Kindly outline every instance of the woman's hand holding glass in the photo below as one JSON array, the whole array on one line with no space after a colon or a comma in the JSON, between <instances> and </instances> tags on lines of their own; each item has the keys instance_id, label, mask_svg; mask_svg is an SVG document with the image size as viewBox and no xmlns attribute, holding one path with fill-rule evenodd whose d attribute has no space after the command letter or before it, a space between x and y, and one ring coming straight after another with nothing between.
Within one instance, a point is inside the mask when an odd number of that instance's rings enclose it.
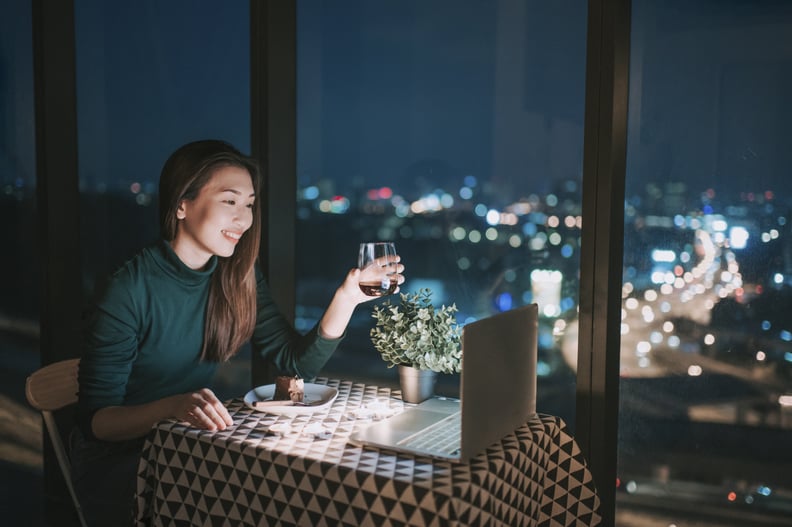
<instances>
[{"instance_id":1,"label":"woman's hand holding glass","mask_svg":"<svg viewBox=\"0 0 792 527\"><path fill-rule=\"evenodd\" d=\"M377 297L392 294L398 291L398 287L404 280L402 274L405 268L400 262L400 258L396 252L394 243L389 242L360 243L358 262L358 287L368 297Z\"/></svg>"},{"instance_id":2,"label":"woman's hand holding glass","mask_svg":"<svg viewBox=\"0 0 792 527\"><path fill-rule=\"evenodd\" d=\"M396 253L392 243L382 242L378 244L361 244L358 266L348 272L342 284L337 291L319 323L319 333L326 338L338 338L343 335L356 306L385 294L398 293L400 285L404 282L404 265L400 263L400 258ZM368 247L373 245L379 245L379 247Z\"/></svg>"}]
</instances>

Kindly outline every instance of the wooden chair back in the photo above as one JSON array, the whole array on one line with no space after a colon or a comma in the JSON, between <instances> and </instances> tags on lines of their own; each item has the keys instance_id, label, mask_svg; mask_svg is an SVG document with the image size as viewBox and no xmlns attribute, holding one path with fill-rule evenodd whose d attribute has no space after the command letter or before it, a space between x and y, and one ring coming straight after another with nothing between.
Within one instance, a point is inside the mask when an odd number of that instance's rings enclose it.
<instances>
[{"instance_id":1,"label":"wooden chair back","mask_svg":"<svg viewBox=\"0 0 792 527\"><path fill-rule=\"evenodd\" d=\"M45 428L52 443L58 462L74 504L81 526L87 527L80 504L72 484L71 475L71 464L53 413L78 401L78 379L79 359L69 359L46 365L33 373L26 379L26 396L29 404L41 412L45 424Z\"/></svg>"}]
</instances>

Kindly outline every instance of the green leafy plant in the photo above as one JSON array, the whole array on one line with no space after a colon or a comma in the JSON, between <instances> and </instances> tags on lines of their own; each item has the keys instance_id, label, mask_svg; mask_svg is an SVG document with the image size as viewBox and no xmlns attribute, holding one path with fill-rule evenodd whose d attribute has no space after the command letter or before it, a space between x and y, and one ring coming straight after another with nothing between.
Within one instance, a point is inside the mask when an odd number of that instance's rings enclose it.
<instances>
[{"instance_id":1,"label":"green leafy plant","mask_svg":"<svg viewBox=\"0 0 792 527\"><path fill-rule=\"evenodd\" d=\"M389 300L380 305L374 307L372 316L376 319L375 327L371 329L370 336L373 344L389 367L403 365L444 373L457 373L461 371L461 327L456 320L457 308L455 304L438 308L434 307L431 302L431 289L423 288L412 294L400 293L400 303L395 305Z\"/></svg>"}]
</instances>

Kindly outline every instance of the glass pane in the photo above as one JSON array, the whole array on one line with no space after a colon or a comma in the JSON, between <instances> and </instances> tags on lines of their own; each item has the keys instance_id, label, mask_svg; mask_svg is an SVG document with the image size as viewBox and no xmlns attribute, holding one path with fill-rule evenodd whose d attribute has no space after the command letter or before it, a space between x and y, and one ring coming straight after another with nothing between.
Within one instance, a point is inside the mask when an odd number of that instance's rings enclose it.
<instances>
[{"instance_id":1,"label":"glass pane","mask_svg":"<svg viewBox=\"0 0 792 527\"><path fill-rule=\"evenodd\" d=\"M3 256L0 261L0 332L29 333L38 329L39 280L36 241L36 174L31 6L27 1L11 1L2 5L0 20L0 231Z\"/></svg>"},{"instance_id":2,"label":"glass pane","mask_svg":"<svg viewBox=\"0 0 792 527\"><path fill-rule=\"evenodd\" d=\"M431 287L435 305L456 303L460 324L535 301L541 308L539 408L574 423L574 375L576 348L586 28L586 2L430 2L401 0L384 2L298 3L298 157L297 322L304 331L314 326L346 271L355 265L359 241L393 240L408 269L403 293ZM358 307L345 340L326 368L330 375L389 382L397 378L370 343L372 302ZM453 387L454 377L444 379Z\"/></svg>"},{"instance_id":3,"label":"glass pane","mask_svg":"<svg viewBox=\"0 0 792 527\"><path fill-rule=\"evenodd\" d=\"M160 2L153 0L120 4L91 0L75 1L77 70L79 159L83 277L86 298L90 298L98 281L141 248L159 239L157 191L160 171L168 155L179 146L192 140L211 138L227 140L245 152L250 152L249 57L249 14L247 2L222 3L186 0ZM236 357L240 367L229 380L222 378L217 391L237 395L249 389L249 355Z\"/></svg>"},{"instance_id":4,"label":"glass pane","mask_svg":"<svg viewBox=\"0 0 792 527\"><path fill-rule=\"evenodd\" d=\"M4 522L15 524L44 524L41 495L43 467L40 415L27 403L24 394L25 378L41 365L39 349L40 277L37 230L35 127L32 21L31 2L24 0L10 0L0 3L0 248L0 400L0 479L3 483L0 504ZM17 516L13 511L25 511Z\"/></svg>"},{"instance_id":5,"label":"glass pane","mask_svg":"<svg viewBox=\"0 0 792 527\"><path fill-rule=\"evenodd\" d=\"M790 121L792 117L792 7L780 2L723 2L711 0L666 3L638 0L633 2L627 177L621 363L618 515L623 526L645 505L661 508L669 524L696 515L706 525L762 525L792 514L792 450L792 266L789 225L792 196L789 175L792 164Z\"/></svg>"}]
</instances>

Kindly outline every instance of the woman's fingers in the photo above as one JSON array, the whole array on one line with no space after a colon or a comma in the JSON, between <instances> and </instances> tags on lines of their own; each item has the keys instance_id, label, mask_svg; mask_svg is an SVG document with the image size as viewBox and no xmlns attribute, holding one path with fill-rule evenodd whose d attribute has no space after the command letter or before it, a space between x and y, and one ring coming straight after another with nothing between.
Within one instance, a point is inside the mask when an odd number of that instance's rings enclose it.
<instances>
[{"instance_id":1,"label":"woman's fingers","mask_svg":"<svg viewBox=\"0 0 792 527\"><path fill-rule=\"evenodd\" d=\"M400 284L404 282L404 278L403 273L405 269L404 265L400 264L399 263L396 267L396 273L398 277L399 283Z\"/></svg>"},{"instance_id":2,"label":"woman's fingers","mask_svg":"<svg viewBox=\"0 0 792 527\"><path fill-rule=\"evenodd\" d=\"M376 259L376 263L381 267L390 270L395 267L398 267L398 263L400 262L400 258L397 254L392 256L387 256Z\"/></svg>"},{"instance_id":3,"label":"woman's fingers","mask_svg":"<svg viewBox=\"0 0 792 527\"><path fill-rule=\"evenodd\" d=\"M210 422L210 426L222 430L233 424L231 417L224 405L220 402L211 390L205 389L200 392L203 400L201 409Z\"/></svg>"},{"instance_id":4,"label":"woman's fingers","mask_svg":"<svg viewBox=\"0 0 792 527\"><path fill-rule=\"evenodd\" d=\"M201 393L208 405L209 411L213 416L213 420L218 421L228 426L232 425L233 421L227 409L219 399L215 395L210 389L204 389Z\"/></svg>"},{"instance_id":5,"label":"woman's fingers","mask_svg":"<svg viewBox=\"0 0 792 527\"><path fill-rule=\"evenodd\" d=\"M399 268L403 269L403 266L394 262L390 262L382 265L371 265L360 272L359 278L361 282L380 282L384 279L393 279L399 273Z\"/></svg>"},{"instance_id":6,"label":"woman's fingers","mask_svg":"<svg viewBox=\"0 0 792 527\"><path fill-rule=\"evenodd\" d=\"M398 293L400 290L399 286L405 282L405 278L403 274L405 270L405 266L401 263L398 254L393 256L381 257L363 269L353 269L349 271L342 285L342 289L345 293L346 298L348 298L356 304L367 302L377 298L376 296L366 295L359 286L361 284L386 284L384 287L395 282L396 287L394 293Z\"/></svg>"},{"instance_id":7,"label":"woman's fingers","mask_svg":"<svg viewBox=\"0 0 792 527\"><path fill-rule=\"evenodd\" d=\"M210 389L204 389L187 395L187 402L183 417L176 416L186 421L196 427L211 430L223 430L228 426L233 425L233 420L225 407L217 398Z\"/></svg>"},{"instance_id":8,"label":"woman's fingers","mask_svg":"<svg viewBox=\"0 0 792 527\"><path fill-rule=\"evenodd\" d=\"M395 256L384 257L377 260L379 267L379 272L389 276L400 274L404 271L404 265L400 263L400 257L397 255Z\"/></svg>"}]
</instances>

